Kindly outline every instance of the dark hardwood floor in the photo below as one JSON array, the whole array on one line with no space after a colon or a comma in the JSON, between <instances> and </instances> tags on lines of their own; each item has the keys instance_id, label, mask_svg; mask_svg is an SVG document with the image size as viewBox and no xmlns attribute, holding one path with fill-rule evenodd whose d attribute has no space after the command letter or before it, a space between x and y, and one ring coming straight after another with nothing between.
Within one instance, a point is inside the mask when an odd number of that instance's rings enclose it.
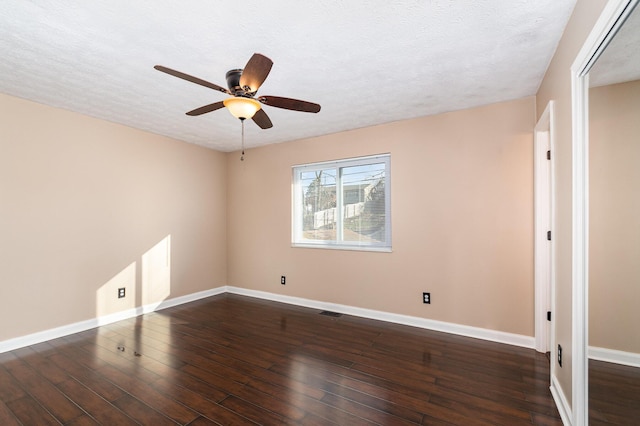
<instances>
[{"instance_id":1,"label":"dark hardwood floor","mask_svg":"<svg viewBox=\"0 0 640 426\"><path fill-rule=\"evenodd\" d=\"M305 425L409 425L561 425L561 421L549 391L549 364L546 356L532 350L349 316L333 317L305 308L233 295L225 294L58 339L0 355L0 425L47 425L51 424L78 425L98 424L199 425L282 424Z\"/></svg>"},{"instance_id":2,"label":"dark hardwood floor","mask_svg":"<svg viewBox=\"0 0 640 426\"><path fill-rule=\"evenodd\" d=\"M589 422L590 426L607 425L640 425L640 372L639 368L598 361L589 360Z\"/></svg>"}]
</instances>

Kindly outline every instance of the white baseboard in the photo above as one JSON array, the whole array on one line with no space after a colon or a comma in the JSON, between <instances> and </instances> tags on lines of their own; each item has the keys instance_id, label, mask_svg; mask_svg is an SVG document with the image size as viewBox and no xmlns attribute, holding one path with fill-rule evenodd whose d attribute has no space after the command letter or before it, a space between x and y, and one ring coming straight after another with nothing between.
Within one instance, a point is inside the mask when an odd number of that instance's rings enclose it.
<instances>
[{"instance_id":1,"label":"white baseboard","mask_svg":"<svg viewBox=\"0 0 640 426\"><path fill-rule=\"evenodd\" d=\"M439 321L422 318L367 309L332 303L323 302L307 299L235 287L227 285L226 290L230 293L264 299L311 308L331 311L361 317L389 322L469 337L528 348L535 348L535 338L533 337L474 327Z\"/></svg>"},{"instance_id":2,"label":"white baseboard","mask_svg":"<svg viewBox=\"0 0 640 426\"><path fill-rule=\"evenodd\" d=\"M107 315L31 334L3 341L0 342L0 353L2 353L69 335L137 316L148 313L168 308L226 292L225 286L213 289L199 292L187 295L165 300L159 303L150 304Z\"/></svg>"},{"instance_id":3,"label":"white baseboard","mask_svg":"<svg viewBox=\"0 0 640 426\"><path fill-rule=\"evenodd\" d=\"M628 352L603 348L590 346L589 349L589 358L591 359L634 367L640 367L640 354L638 353Z\"/></svg>"},{"instance_id":4,"label":"white baseboard","mask_svg":"<svg viewBox=\"0 0 640 426\"><path fill-rule=\"evenodd\" d=\"M124 311L15 338L0 342L0 353L58 338L148 313L187 303L226 292L322 310L326 310L366 318L400 324L495 342L533 349L535 345L534 337L433 320L422 318L332 303L325 302L230 286L223 286L217 288L174 298Z\"/></svg>"},{"instance_id":5,"label":"white baseboard","mask_svg":"<svg viewBox=\"0 0 640 426\"><path fill-rule=\"evenodd\" d=\"M551 393L564 425L567 426L572 426L572 411L570 406L562 389L557 380L556 376L551 376L551 382L550 389Z\"/></svg>"}]
</instances>

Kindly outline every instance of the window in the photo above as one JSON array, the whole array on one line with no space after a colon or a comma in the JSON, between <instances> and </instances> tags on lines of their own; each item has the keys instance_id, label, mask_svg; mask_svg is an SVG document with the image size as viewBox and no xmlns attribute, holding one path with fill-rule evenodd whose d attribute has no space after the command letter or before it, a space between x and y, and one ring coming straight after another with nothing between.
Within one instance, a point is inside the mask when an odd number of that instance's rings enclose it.
<instances>
[{"instance_id":1,"label":"window","mask_svg":"<svg viewBox=\"0 0 640 426\"><path fill-rule=\"evenodd\" d=\"M367 250L390 251L391 247L390 206L390 155L381 155L297 166L293 167L293 219L292 242L293 246Z\"/></svg>"}]
</instances>

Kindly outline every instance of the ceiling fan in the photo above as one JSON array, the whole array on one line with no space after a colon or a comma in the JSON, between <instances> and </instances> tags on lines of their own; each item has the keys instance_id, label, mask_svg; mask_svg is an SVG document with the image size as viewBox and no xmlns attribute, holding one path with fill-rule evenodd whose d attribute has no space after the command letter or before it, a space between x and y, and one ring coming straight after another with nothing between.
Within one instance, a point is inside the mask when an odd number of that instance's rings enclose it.
<instances>
[{"instance_id":1,"label":"ceiling fan","mask_svg":"<svg viewBox=\"0 0 640 426\"><path fill-rule=\"evenodd\" d=\"M227 89L196 77L159 65L153 66L157 70L171 75L221 92L232 96L224 100L200 107L186 113L190 116L196 116L215 111L224 107L228 108L231 114L243 121L247 118L251 118L261 129L270 129L273 125L268 116L261 107L262 104L290 110L314 113L319 112L321 108L320 104L294 99L275 96L262 96L256 97L256 93L270 72L273 62L265 56L255 52L246 65L244 69L232 69L226 73Z\"/></svg>"}]
</instances>

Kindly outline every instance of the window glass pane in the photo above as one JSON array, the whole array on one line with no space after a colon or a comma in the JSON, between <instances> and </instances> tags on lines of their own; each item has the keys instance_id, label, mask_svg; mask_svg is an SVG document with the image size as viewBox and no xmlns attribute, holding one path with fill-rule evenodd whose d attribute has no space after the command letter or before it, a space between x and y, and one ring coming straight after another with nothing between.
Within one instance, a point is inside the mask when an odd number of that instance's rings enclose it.
<instances>
[{"instance_id":1,"label":"window glass pane","mask_svg":"<svg viewBox=\"0 0 640 426\"><path fill-rule=\"evenodd\" d=\"M373 244L385 242L386 235L385 224L386 213L385 202L385 178L386 174L385 163L364 165L340 168L342 181L342 201L343 241Z\"/></svg>"},{"instance_id":2,"label":"window glass pane","mask_svg":"<svg viewBox=\"0 0 640 426\"><path fill-rule=\"evenodd\" d=\"M390 200L390 157L387 153L374 156L354 158L297 166L293 167L292 245L300 247L328 248L354 250L391 251Z\"/></svg>"},{"instance_id":3,"label":"window glass pane","mask_svg":"<svg viewBox=\"0 0 640 426\"><path fill-rule=\"evenodd\" d=\"M303 205L302 214L303 224L302 228L303 234L303 239L310 240L336 240L336 224L337 220L336 211L336 169L324 169L320 170L308 171L301 172L300 177Z\"/></svg>"}]
</instances>

